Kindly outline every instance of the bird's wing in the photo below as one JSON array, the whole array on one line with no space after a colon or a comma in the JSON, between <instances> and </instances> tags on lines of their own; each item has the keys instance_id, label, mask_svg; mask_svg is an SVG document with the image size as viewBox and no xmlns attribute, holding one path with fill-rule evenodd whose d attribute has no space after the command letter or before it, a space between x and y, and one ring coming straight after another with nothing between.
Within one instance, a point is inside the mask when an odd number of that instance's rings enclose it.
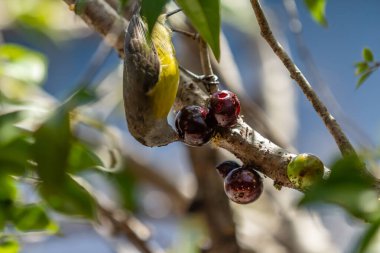
<instances>
[{"instance_id":1,"label":"bird's wing","mask_svg":"<svg viewBox=\"0 0 380 253\"><path fill-rule=\"evenodd\" d=\"M125 42L125 59L127 64L129 64L128 68L130 68L130 72L135 72L133 73L126 73L130 75L135 75L137 82L143 84L143 89L146 93L153 88L158 81L159 77L160 67L160 63L158 55L154 46L150 38L148 38L146 25L142 19L139 14L135 14L131 19L126 33Z\"/></svg>"}]
</instances>

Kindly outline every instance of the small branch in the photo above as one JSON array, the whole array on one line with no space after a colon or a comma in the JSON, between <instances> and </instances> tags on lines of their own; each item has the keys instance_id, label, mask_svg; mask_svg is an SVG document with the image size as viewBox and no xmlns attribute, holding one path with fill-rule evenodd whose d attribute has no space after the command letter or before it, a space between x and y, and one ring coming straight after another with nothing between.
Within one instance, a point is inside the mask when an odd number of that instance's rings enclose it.
<instances>
[{"instance_id":1,"label":"small branch","mask_svg":"<svg viewBox=\"0 0 380 253\"><path fill-rule=\"evenodd\" d=\"M311 103L315 110L319 115L335 140L336 143L342 154L343 155L356 154L355 150L346 136L339 125L334 118L329 112L326 107L314 91L308 81L301 72L273 35L266 18L264 14L260 5L259 0L251 0L252 7L255 13L259 26L261 30L261 34L275 53L283 63L288 70L291 78L295 80L302 90L305 95Z\"/></svg>"},{"instance_id":2,"label":"small branch","mask_svg":"<svg viewBox=\"0 0 380 253\"><path fill-rule=\"evenodd\" d=\"M210 59L208 47L207 43L201 38L200 37L199 42L200 56L203 73L205 76L213 75L213 72Z\"/></svg>"},{"instance_id":3,"label":"small branch","mask_svg":"<svg viewBox=\"0 0 380 253\"><path fill-rule=\"evenodd\" d=\"M109 42L111 46L117 50L120 56L124 56L124 35L123 30L127 27L128 23L124 19L120 18L116 11L110 6L102 0L87 1L82 12L77 14L87 23L87 25L96 31L104 37L106 37L112 30L115 34L119 35L116 40ZM62 0L69 5L70 9L76 9L71 7L76 5L77 0Z\"/></svg>"},{"instance_id":4,"label":"small branch","mask_svg":"<svg viewBox=\"0 0 380 253\"><path fill-rule=\"evenodd\" d=\"M135 231L136 228L132 228L129 222L130 218L127 214L123 213L118 213L98 203L97 207L99 214L102 219L106 219L112 226L115 230L120 232L128 238L128 239L140 252L145 253L154 253L148 246L146 240L140 238Z\"/></svg>"},{"instance_id":5,"label":"small branch","mask_svg":"<svg viewBox=\"0 0 380 253\"><path fill-rule=\"evenodd\" d=\"M206 77L213 77L214 75L212 68L212 66L209 53L209 49L207 44L200 36L199 40L199 44L200 58L203 74ZM218 87L217 82L211 81L213 82L207 83L207 84L210 94L211 94L217 91L218 89Z\"/></svg>"}]
</instances>

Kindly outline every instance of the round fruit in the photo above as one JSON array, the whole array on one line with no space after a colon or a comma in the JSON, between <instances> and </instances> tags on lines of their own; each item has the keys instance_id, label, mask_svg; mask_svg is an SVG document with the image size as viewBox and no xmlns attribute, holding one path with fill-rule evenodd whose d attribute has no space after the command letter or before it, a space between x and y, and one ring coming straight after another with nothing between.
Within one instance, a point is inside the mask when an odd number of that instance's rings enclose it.
<instances>
[{"instance_id":1,"label":"round fruit","mask_svg":"<svg viewBox=\"0 0 380 253\"><path fill-rule=\"evenodd\" d=\"M210 99L210 105L209 103L210 112L214 117L218 125L222 127L226 127L233 126L237 121L240 111L240 102L237 97L233 92L226 90L221 90L213 93Z\"/></svg>"},{"instance_id":2,"label":"round fruit","mask_svg":"<svg viewBox=\"0 0 380 253\"><path fill-rule=\"evenodd\" d=\"M234 161L225 161L217 166L216 169L221 177L224 178L226 177L228 173L234 169L235 169L241 166L240 165Z\"/></svg>"},{"instance_id":3,"label":"round fruit","mask_svg":"<svg viewBox=\"0 0 380 253\"><path fill-rule=\"evenodd\" d=\"M226 177L224 181L224 186L225 192L229 198L231 200L237 203L242 204L247 204L252 202L259 198L263 190L263 184L262 179L258 173L250 167L245 166L232 170Z\"/></svg>"},{"instance_id":4,"label":"round fruit","mask_svg":"<svg viewBox=\"0 0 380 253\"><path fill-rule=\"evenodd\" d=\"M287 175L290 181L297 187L301 189L307 189L317 181L322 179L324 171L324 166L319 158L311 154L299 154L291 160L287 167Z\"/></svg>"},{"instance_id":5,"label":"round fruit","mask_svg":"<svg viewBox=\"0 0 380 253\"><path fill-rule=\"evenodd\" d=\"M181 109L178 113L176 117L175 124L179 137L187 144L191 146L200 146L206 143L211 139L214 129L208 126L207 122L208 110L207 108L202 107L194 105L186 106Z\"/></svg>"}]
</instances>

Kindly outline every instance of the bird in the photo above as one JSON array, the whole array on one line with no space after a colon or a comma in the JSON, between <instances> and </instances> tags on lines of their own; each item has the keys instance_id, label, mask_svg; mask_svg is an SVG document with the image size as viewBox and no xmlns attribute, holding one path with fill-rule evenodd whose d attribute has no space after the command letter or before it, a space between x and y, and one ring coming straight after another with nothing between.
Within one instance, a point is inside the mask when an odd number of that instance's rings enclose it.
<instances>
[{"instance_id":1,"label":"bird","mask_svg":"<svg viewBox=\"0 0 380 253\"><path fill-rule=\"evenodd\" d=\"M167 18L169 14L161 14L158 18L150 34L147 25L144 19L137 10L132 17L125 33L125 41L124 46L125 54L123 72L123 93L125 113L129 131L135 139L144 145L152 147L166 145L178 138L177 134L167 122L167 117L175 100L178 88L180 75L179 65L176 58L175 51L172 41L172 32L166 23Z\"/></svg>"}]
</instances>

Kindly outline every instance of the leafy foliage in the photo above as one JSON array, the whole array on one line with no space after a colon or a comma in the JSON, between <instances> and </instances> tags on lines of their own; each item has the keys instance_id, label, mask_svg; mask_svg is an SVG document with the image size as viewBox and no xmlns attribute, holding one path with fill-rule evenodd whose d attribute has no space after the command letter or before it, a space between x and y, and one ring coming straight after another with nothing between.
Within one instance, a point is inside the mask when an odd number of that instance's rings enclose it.
<instances>
[{"instance_id":1,"label":"leafy foliage","mask_svg":"<svg viewBox=\"0 0 380 253\"><path fill-rule=\"evenodd\" d=\"M146 18L147 23L149 32L151 32L158 17L162 12L164 8L165 5L167 4L168 0L144 0L143 2L142 0L141 11L142 15Z\"/></svg>"},{"instance_id":2,"label":"leafy foliage","mask_svg":"<svg viewBox=\"0 0 380 253\"><path fill-rule=\"evenodd\" d=\"M380 220L380 205L377 193L373 187L374 183L373 178L368 175L366 171L364 171L362 162L356 157L347 157L337 161L331 168L331 174L327 180L322 180L311 187L311 188L300 201L300 205L307 205L319 203L328 203L335 204L342 207L349 213L355 217L370 223L369 227L363 236L363 239L359 241L356 252L366 252L366 250L379 228Z\"/></svg>"},{"instance_id":3,"label":"leafy foliage","mask_svg":"<svg viewBox=\"0 0 380 253\"><path fill-rule=\"evenodd\" d=\"M14 44L4 44L0 46L0 60L2 64L0 64L0 75L8 76L26 83L30 83L37 84L42 82L46 75L47 62L46 58L42 54L35 52Z\"/></svg>"},{"instance_id":4,"label":"leafy foliage","mask_svg":"<svg viewBox=\"0 0 380 253\"><path fill-rule=\"evenodd\" d=\"M380 67L380 63L374 61L374 57L372 51L368 48L364 48L362 52L362 55L363 61L357 62L355 65L356 69L355 71L355 75L359 76L359 78L356 85L356 88L359 88L367 79L374 71Z\"/></svg>"},{"instance_id":5,"label":"leafy foliage","mask_svg":"<svg viewBox=\"0 0 380 253\"><path fill-rule=\"evenodd\" d=\"M304 2L314 20L322 26L327 27L328 24L325 16L326 2L326 0L304 0Z\"/></svg>"},{"instance_id":6,"label":"leafy foliage","mask_svg":"<svg viewBox=\"0 0 380 253\"><path fill-rule=\"evenodd\" d=\"M180 6L195 28L206 42L209 44L215 56L218 61L220 58L220 41L219 39L221 26L220 9L220 0L177 0L178 5Z\"/></svg>"}]
</instances>

